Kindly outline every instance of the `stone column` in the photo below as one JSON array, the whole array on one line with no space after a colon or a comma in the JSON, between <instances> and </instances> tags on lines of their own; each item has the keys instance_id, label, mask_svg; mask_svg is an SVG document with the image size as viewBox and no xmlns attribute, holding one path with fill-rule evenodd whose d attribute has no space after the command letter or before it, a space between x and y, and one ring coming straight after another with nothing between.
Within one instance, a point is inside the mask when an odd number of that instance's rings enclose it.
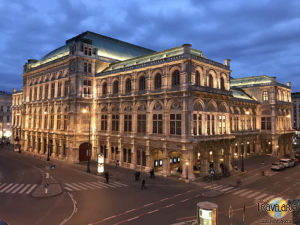
<instances>
[{"instance_id":1,"label":"stone column","mask_svg":"<svg viewBox=\"0 0 300 225\"><path fill-rule=\"evenodd\" d=\"M232 171L231 159L230 152L230 146L228 142L228 145L224 146L224 163L228 170L231 171Z\"/></svg>"},{"instance_id":2,"label":"stone column","mask_svg":"<svg viewBox=\"0 0 300 225\"><path fill-rule=\"evenodd\" d=\"M277 157L281 156L281 153L278 152L279 147L278 149L277 145L278 147L278 138L273 136L272 139L272 155L273 157Z\"/></svg>"},{"instance_id":3,"label":"stone column","mask_svg":"<svg viewBox=\"0 0 300 225\"><path fill-rule=\"evenodd\" d=\"M113 162L112 161L112 155L111 148L110 137L107 137L107 145L106 143L107 149L107 160L106 158L107 163Z\"/></svg>"},{"instance_id":4,"label":"stone column","mask_svg":"<svg viewBox=\"0 0 300 225\"><path fill-rule=\"evenodd\" d=\"M136 150L134 140L132 140L131 143L131 155L132 153L131 158L130 168L132 169L135 169L136 167Z\"/></svg>"},{"instance_id":5,"label":"stone column","mask_svg":"<svg viewBox=\"0 0 300 225\"><path fill-rule=\"evenodd\" d=\"M118 156L116 160L119 160L119 165L121 166L123 162L123 156L124 158L123 154L123 150L122 147L123 147L122 143L122 139L120 138L119 137L118 144L118 152L119 150Z\"/></svg>"},{"instance_id":6,"label":"stone column","mask_svg":"<svg viewBox=\"0 0 300 225\"><path fill-rule=\"evenodd\" d=\"M146 164L145 171L147 171L147 172L151 170L153 166L153 157L151 157L150 150L150 142L148 139L146 142Z\"/></svg>"},{"instance_id":7,"label":"stone column","mask_svg":"<svg viewBox=\"0 0 300 225\"><path fill-rule=\"evenodd\" d=\"M53 136L52 143L52 152L51 157L55 157L56 155L57 150L56 141L56 137Z\"/></svg>"},{"instance_id":8,"label":"stone column","mask_svg":"<svg viewBox=\"0 0 300 225\"><path fill-rule=\"evenodd\" d=\"M166 177L170 175L170 164L169 157L166 145L166 143L164 143L163 146L163 170L162 172L164 177Z\"/></svg>"},{"instance_id":9,"label":"stone column","mask_svg":"<svg viewBox=\"0 0 300 225\"><path fill-rule=\"evenodd\" d=\"M205 145L201 152L200 161L201 161L200 176L203 176L208 175L209 165L209 152L206 147Z\"/></svg>"}]
</instances>

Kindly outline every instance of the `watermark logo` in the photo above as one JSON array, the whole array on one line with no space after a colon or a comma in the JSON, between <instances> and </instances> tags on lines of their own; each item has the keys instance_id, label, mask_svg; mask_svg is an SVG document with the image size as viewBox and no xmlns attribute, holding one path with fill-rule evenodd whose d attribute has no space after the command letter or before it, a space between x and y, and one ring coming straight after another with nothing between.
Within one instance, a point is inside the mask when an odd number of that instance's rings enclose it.
<instances>
[{"instance_id":1,"label":"watermark logo","mask_svg":"<svg viewBox=\"0 0 300 225\"><path fill-rule=\"evenodd\" d=\"M269 201L268 204L267 211L270 216L275 219L280 219L287 215L288 208L287 210L288 205L286 201L286 200L283 199L279 197L277 198L275 198Z\"/></svg>"},{"instance_id":2,"label":"watermark logo","mask_svg":"<svg viewBox=\"0 0 300 225\"><path fill-rule=\"evenodd\" d=\"M271 200L267 203L266 204L262 204L258 203L258 211L267 211L270 217L271 217L274 219L281 219L287 215L287 212L292 211L298 211L298 206L295 204L290 204L284 199L280 197L278 197Z\"/></svg>"}]
</instances>

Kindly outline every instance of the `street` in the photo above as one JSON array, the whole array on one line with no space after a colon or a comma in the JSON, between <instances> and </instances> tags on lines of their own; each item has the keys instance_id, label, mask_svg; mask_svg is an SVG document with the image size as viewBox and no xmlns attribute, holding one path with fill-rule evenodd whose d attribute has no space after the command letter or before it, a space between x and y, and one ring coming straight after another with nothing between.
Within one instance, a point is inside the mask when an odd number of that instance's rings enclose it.
<instances>
[{"instance_id":1,"label":"street","mask_svg":"<svg viewBox=\"0 0 300 225\"><path fill-rule=\"evenodd\" d=\"M0 153L0 218L11 225L28 224L41 224L45 225L62 224L76 225L93 224L107 225L112 224L125 224L129 225L147 224L151 225L178 224L196 219L196 203L203 201L210 201L218 204L218 225L237 224L243 224L243 205L246 204L246 224L250 224L268 216L267 212L257 212L257 202L266 202L275 197L281 197L285 199L299 198L300 192L300 165L278 172L267 170L267 175L263 176L258 173L249 176L250 182L243 181L242 185L237 187L229 182L231 178L227 178L217 181L212 185L201 180L189 183L181 181L174 177L166 178L157 176L153 179L149 179L149 174L141 174L140 182L134 181L134 171L122 168L116 168L110 165L105 167L110 173L110 179L108 185L105 181L104 177L86 173L86 165L75 165L67 164L51 159L49 163L43 158L38 158L24 153L20 154L7 149L1 148ZM43 192L42 197L33 197L33 194L43 182L46 173L53 179L53 183L61 185L62 192L50 197L45 197ZM254 170L260 167L268 168L269 164L262 165L256 160L251 160L258 164L250 166L246 159L245 166ZM214 197L205 197L201 195L212 189L220 191L221 195ZM229 221L228 212L230 204L233 209L233 216ZM141 179L146 181L146 189L141 190ZM50 169L50 164L55 164L55 169Z\"/></svg>"}]
</instances>

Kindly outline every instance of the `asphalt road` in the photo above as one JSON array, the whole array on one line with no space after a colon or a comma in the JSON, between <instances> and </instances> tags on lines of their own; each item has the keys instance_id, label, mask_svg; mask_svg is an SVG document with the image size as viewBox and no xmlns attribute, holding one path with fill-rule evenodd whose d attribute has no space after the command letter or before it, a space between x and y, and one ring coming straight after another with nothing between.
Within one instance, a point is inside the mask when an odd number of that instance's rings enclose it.
<instances>
[{"instance_id":1,"label":"asphalt road","mask_svg":"<svg viewBox=\"0 0 300 225\"><path fill-rule=\"evenodd\" d=\"M119 168L110 172L110 183L106 184L104 178L96 175L86 173L84 167L76 167L53 161L56 166L54 170L49 170L49 162L23 154L19 154L8 150L0 149L0 217L12 225L25 225L40 224L47 225L62 224L75 225L100 224L104 225L117 224L138 225L142 224L157 225L174 224L196 219L196 204L201 201L210 201L218 204L218 215L219 225L235 224L242 225L243 205L246 204L246 222L250 224L267 216L267 212L257 212L257 203L272 197L282 197L286 199L297 198L300 194L300 165L283 171L271 173L264 177L257 177L256 181L240 187L236 187L220 182L216 183L213 188L222 192L221 196L212 198L202 197L202 193L209 191L209 184L200 182L191 183L187 184L174 178L157 177L151 180L147 175L141 175L146 181L146 189L141 190L141 182L134 181L133 171ZM36 186L40 184L44 173L48 173L62 186L64 191L59 196L44 198L32 198L31 193ZM233 216L229 221L228 212L230 204L233 209ZM30 184L28 188L22 192L23 187Z\"/></svg>"}]
</instances>

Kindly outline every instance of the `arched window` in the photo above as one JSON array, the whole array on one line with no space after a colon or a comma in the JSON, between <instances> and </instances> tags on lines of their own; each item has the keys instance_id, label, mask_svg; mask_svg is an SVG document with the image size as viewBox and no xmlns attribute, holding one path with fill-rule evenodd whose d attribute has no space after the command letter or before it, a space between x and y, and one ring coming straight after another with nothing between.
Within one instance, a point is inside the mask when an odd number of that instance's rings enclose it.
<instances>
[{"instance_id":1,"label":"arched window","mask_svg":"<svg viewBox=\"0 0 300 225\"><path fill-rule=\"evenodd\" d=\"M172 74L172 87L174 87L180 85L180 74L178 70L175 70Z\"/></svg>"},{"instance_id":2,"label":"arched window","mask_svg":"<svg viewBox=\"0 0 300 225\"><path fill-rule=\"evenodd\" d=\"M225 90L225 86L224 79L222 76L220 79L220 86L221 90Z\"/></svg>"},{"instance_id":3,"label":"arched window","mask_svg":"<svg viewBox=\"0 0 300 225\"><path fill-rule=\"evenodd\" d=\"M195 84L196 86L200 86L200 74L197 70L195 76Z\"/></svg>"},{"instance_id":4,"label":"arched window","mask_svg":"<svg viewBox=\"0 0 300 225\"><path fill-rule=\"evenodd\" d=\"M107 84L105 81L102 86L102 94L104 97L107 93Z\"/></svg>"},{"instance_id":5,"label":"arched window","mask_svg":"<svg viewBox=\"0 0 300 225\"><path fill-rule=\"evenodd\" d=\"M127 80L126 78L125 86L126 84L125 91L127 93L131 92L131 80L129 77Z\"/></svg>"},{"instance_id":6,"label":"arched window","mask_svg":"<svg viewBox=\"0 0 300 225\"><path fill-rule=\"evenodd\" d=\"M211 88L213 88L213 76L211 75L209 75L208 80L208 86Z\"/></svg>"},{"instance_id":7,"label":"arched window","mask_svg":"<svg viewBox=\"0 0 300 225\"><path fill-rule=\"evenodd\" d=\"M143 76L142 75L139 79L139 90L141 91L145 90L145 85L146 87L145 82L145 77Z\"/></svg>"},{"instance_id":8,"label":"arched window","mask_svg":"<svg viewBox=\"0 0 300 225\"><path fill-rule=\"evenodd\" d=\"M117 94L119 90L118 85L119 87L119 83L116 79L116 81L114 81L113 86L113 93L116 94Z\"/></svg>"},{"instance_id":9,"label":"arched window","mask_svg":"<svg viewBox=\"0 0 300 225\"><path fill-rule=\"evenodd\" d=\"M154 82L154 88L157 89L161 89L162 83L162 77L160 73L159 73L155 75Z\"/></svg>"}]
</instances>

